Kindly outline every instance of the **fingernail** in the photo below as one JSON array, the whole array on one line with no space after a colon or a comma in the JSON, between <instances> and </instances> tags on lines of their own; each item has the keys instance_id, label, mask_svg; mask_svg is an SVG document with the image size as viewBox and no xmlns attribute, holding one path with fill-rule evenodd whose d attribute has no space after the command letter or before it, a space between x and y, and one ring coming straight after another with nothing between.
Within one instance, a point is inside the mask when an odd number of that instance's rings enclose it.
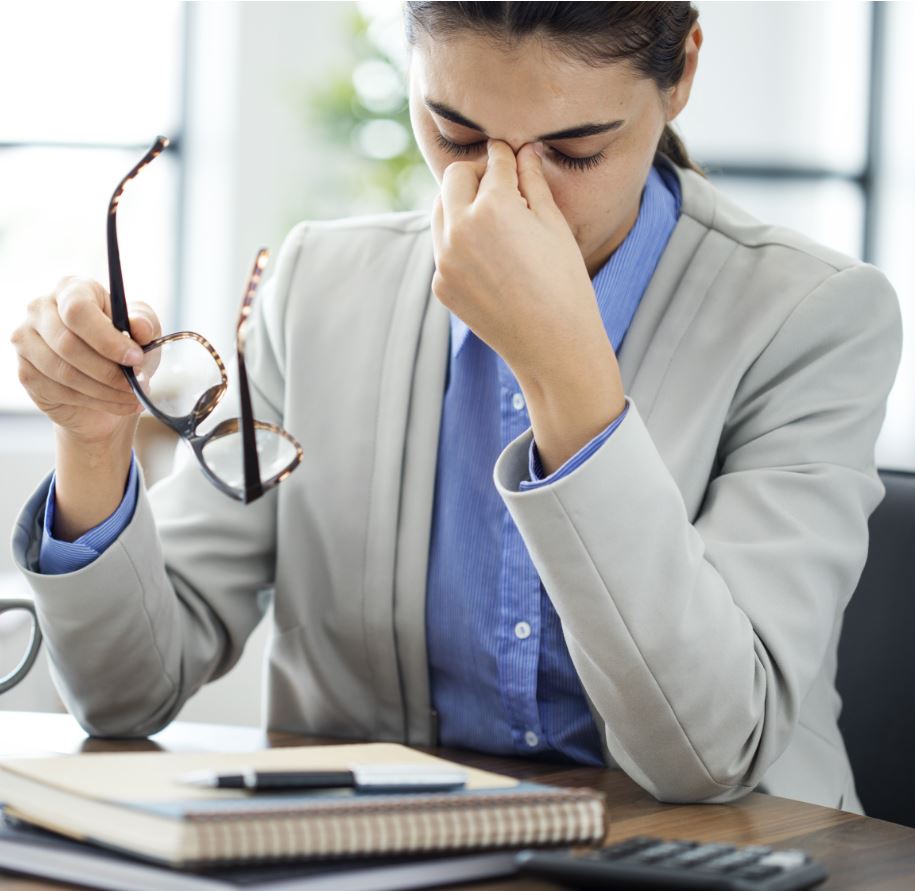
<instances>
[{"instance_id":1,"label":"fingernail","mask_svg":"<svg viewBox=\"0 0 915 891\"><path fill-rule=\"evenodd\" d=\"M533 148L537 155L542 158L544 153L544 147L542 141L538 141L533 144Z\"/></svg>"},{"instance_id":2,"label":"fingernail","mask_svg":"<svg viewBox=\"0 0 915 891\"><path fill-rule=\"evenodd\" d=\"M142 351L135 347L132 347L127 350L123 364L133 367L142 364L144 356Z\"/></svg>"}]
</instances>

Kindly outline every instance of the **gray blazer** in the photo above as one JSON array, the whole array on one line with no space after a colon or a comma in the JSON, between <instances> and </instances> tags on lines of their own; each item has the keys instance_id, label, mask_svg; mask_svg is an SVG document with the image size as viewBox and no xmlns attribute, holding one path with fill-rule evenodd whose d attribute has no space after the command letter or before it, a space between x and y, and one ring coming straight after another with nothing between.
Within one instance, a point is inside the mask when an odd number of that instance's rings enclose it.
<instances>
[{"instance_id":1,"label":"gray blazer","mask_svg":"<svg viewBox=\"0 0 915 891\"><path fill-rule=\"evenodd\" d=\"M787 230L759 223L695 173L677 169L683 192L682 214L620 350L620 367L632 408L613 436L580 468L554 485L523 492L530 431L508 446L491 471L557 610L573 661L605 739L605 757L661 800L728 802L751 789L860 810L837 721L836 650L843 612L866 558L868 517L883 496L874 465L874 446L900 355L901 328L896 296L881 272ZM427 215L407 213L299 225L287 237L258 307L249 341L256 417L283 423L303 444L307 460L279 489L247 508L231 501L207 483L182 446L174 474L140 496L130 526L100 558L80 571L57 576L36 574L46 480L24 507L13 535L14 558L32 585L61 694L84 728L98 735L146 735L164 726L203 683L231 669L273 594L275 623L269 659L268 727L302 733L425 744L434 741L425 641L425 588L438 435L448 352L449 316L430 291L434 260ZM230 393L219 416L236 414L238 401Z\"/></svg>"}]
</instances>

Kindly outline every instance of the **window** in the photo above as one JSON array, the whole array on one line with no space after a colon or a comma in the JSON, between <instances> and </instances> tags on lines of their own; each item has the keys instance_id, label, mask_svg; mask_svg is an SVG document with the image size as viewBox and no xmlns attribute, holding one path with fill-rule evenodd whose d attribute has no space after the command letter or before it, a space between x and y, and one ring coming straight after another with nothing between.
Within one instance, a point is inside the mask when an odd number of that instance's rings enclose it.
<instances>
[{"instance_id":1,"label":"window","mask_svg":"<svg viewBox=\"0 0 915 891\"><path fill-rule=\"evenodd\" d=\"M677 125L693 158L709 171L710 179L735 201L766 222L787 225L831 247L880 266L898 292L904 319L915 317L915 274L910 245L915 222L915 180L908 154L915 137L915 115L905 90L915 76L915 66L905 40L915 26L915 3L770 2L698 2L705 40L692 96ZM877 451L878 465L915 470L915 412L912 408L915 351L907 344Z\"/></svg>"},{"instance_id":2,"label":"window","mask_svg":"<svg viewBox=\"0 0 915 891\"><path fill-rule=\"evenodd\" d=\"M697 3L705 39L690 103L676 122L693 157L709 171L710 179L735 201L766 222L787 225L823 243L854 256L862 257L866 194L862 182L867 160L868 98L871 20L871 4L735 2Z\"/></svg>"},{"instance_id":3,"label":"window","mask_svg":"<svg viewBox=\"0 0 915 891\"><path fill-rule=\"evenodd\" d=\"M50 291L63 275L74 274L95 278L107 287L105 228L107 204L118 181L142 155L159 132L168 135L176 143L132 185L117 213L127 298L152 304L167 326L175 314L180 166L181 81L183 64L183 5L168 1L139 11L130 4L29 6L23 3L4 11L4 34L23 36L5 41L0 71L0 196L0 290L4 306L0 330L0 411L28 410L32 405L17 379L15 354L8 337L22 320L29 300Z\"/></svg>"}]
</instances>

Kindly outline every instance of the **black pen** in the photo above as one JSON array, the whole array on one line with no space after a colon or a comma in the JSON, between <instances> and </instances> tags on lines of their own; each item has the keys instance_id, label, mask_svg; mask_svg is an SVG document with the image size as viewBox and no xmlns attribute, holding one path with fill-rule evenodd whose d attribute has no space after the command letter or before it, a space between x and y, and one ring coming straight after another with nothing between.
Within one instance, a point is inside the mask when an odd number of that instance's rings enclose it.
<instances>
[{"instance_id":1,"label":"black pen","mask_svg":"<svg viewBox=\"0 0 915 891\"><path fill-rule=\"evenodd\" d=\"M406 765L363 765L344 770L313 770L303 771L243 769L232 773L204 770L182 775L177 780L182 784L215 789L237 789L255 792L260 791L311 790L342 788L353 788L359 791L378 792L415 792L448 791L464 787L467 780L466 771L460 768L429 766Z\"/></svg>"}]
</instances>

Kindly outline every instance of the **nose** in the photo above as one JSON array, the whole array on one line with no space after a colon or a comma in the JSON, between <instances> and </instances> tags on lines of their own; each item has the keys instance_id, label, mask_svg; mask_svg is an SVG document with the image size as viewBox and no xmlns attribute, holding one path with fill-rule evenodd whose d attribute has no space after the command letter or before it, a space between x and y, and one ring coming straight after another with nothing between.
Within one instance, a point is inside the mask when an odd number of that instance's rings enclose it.
<instances>
[{"instance_id":1,"label":"nose","mask_svg":"<svg viewBox=\"0 0 915 891\"><path fill-rule=\"evenodd\" d=\"M499 140L491 138L487 140L487 150L492 142L503 142L508 145L516 156L523 146L526 143L518 141L513 142L508 140Z\"/></svg>"}]
</instances>

